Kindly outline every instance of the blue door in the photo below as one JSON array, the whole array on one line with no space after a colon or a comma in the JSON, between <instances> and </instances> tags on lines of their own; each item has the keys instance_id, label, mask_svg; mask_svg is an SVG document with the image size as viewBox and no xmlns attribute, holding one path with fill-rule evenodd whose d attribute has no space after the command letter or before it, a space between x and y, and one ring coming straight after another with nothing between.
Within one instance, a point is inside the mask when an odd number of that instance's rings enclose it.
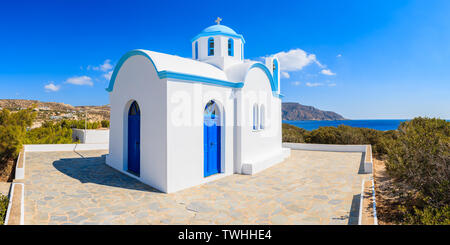
<instances>
[{"instance_id":1,"label":"blue door","mask_svg":"<svg viewBox=\"0 0 450 245\"><path fill-rule=\"evenodd\" d=\"M220 173L221 169L221 164L220 162L221 156L220 152L221 148L220 141L221 143L221 130L219 112L215 102L211 101L207 104L205 109L204 118L204 177L206 177L215 174Z\"/></svg>"},{"instance_id":2,"label":"blue door","mask_svg":"<svg viewBox=\"0 0 450 245\"><path fill-rule=\"evenodd\" d=\"M128 118L128 171L139 176L140 172L140 110L138 104L135 102L133 102L129 109Z\"/></svg>"}]
</instances>

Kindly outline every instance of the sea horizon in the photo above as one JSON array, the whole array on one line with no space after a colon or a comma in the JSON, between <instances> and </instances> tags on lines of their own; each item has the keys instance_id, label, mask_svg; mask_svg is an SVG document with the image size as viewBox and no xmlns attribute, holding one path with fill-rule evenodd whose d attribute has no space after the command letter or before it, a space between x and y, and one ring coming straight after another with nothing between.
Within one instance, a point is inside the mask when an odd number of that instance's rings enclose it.
<instances>
[{"instance_id":1,"label":"sea horizon","mask_svg":"<svg viewBox=\"0 0 450 245\"><path fill-rule=\"evenodd\" d=\"M332 126L337 127L340 125L344 125L354 127L365 128L369 128L382 131L395 130L397 129L401 122L409 121L413 119L346 119L342 120L300 120L296 121L284 120L282 122L296 126L304 129L309 131L317 129L320 127L325 127ZM444 119L442 120L450 121L449 119Z\"/></svg>"}]
</instances>

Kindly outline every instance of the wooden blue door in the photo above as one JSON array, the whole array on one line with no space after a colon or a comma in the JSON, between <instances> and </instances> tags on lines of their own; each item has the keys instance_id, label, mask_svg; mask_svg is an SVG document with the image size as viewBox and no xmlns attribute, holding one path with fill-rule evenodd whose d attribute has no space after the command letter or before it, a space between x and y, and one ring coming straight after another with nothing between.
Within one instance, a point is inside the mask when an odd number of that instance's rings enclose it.
<instances>
[{"instance_id":1,"label":"wooden blue door","mask_svg":"<svg viewBox=\"0 0 450 245\"><path fill-rule=\"evenodd\" d=\"M140 110L138 104L135 102L133 102L129 109L128 120L128 171L129 171L137 175L141 174L140 173Z\"/></svg>"},{"instance_id":2,"label":"wooden blue door","mask_svg":"<svg viewBox=\"0 0 450 245\"><path fill-rule=\"evenodd\" d=\"M215 103L211 101L212 102L208 103L205 109L204 120L204 176L206 177L215 174L220 173L221 169L221 151L220 153L221 147L220 143L221 141L221 128L220 123L219 112Z\"/></svg>"}]
</instances>

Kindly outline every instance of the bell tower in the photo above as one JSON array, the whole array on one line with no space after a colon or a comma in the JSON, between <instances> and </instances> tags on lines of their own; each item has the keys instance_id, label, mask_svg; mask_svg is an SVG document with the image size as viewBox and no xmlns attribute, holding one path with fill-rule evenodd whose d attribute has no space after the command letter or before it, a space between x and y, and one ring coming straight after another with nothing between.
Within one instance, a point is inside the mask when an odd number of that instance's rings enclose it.
<instances>
[{"instance_id":1,"label":"bell tower","mask_svg":"<svg viewBox=\"0 0 450 245\"><path fill-rule=\"evenodd\" d=\"M244 58L243 53L243 49L245 41L242 35L236 33L235 31L228 27L219 23L223 20L219 17L215 20L216 24L205 29L199 34L192 39L192 58L196 60L209 63L218 67L224 69L228 66L238 63L242 63Z\"/></svg>"}]
</instances>

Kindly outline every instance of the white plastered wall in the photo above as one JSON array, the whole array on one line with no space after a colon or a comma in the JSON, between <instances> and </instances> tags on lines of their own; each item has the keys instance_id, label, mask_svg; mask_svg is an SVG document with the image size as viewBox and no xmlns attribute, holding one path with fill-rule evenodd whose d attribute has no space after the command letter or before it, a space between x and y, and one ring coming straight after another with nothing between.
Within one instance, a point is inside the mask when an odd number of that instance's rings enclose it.
<instances>
[{"instance_id":1,"label":"white plastered wall","mask_svg":"<svg viewBox=\"0 0 450 245\"><path fill-rule=\"evenodd\" d=\"M281 100L277 97L273 96L270 83L264 71L258 68L252 68L247 74L244 86L237 94L238 98L237 109L238 120L237 135L237 156L235 172L242 173L242 164L257 164L265 161L268 159L280 158L282 160L281 116ZM256 102L257 106L265 105L265 128L261 130L253 130L253 106Z\"/></svg>"},{"instance_id":2,"label":"white plastered wall","mask_svg":"<svg viewBox=\"0 0 450 245\"><path fill-rule=\"evenodd\" d=\"M215 49L214 52L214 56L208 56L208 39L211 37L201 37L192 43L192 58L195 59L195 42L198 42L198 60L212 64L222 69L224 69L229 66L238 63L242 63L241 55L242 49L242 40L238 38L233 38L228 36L216 35L218 36L210 36L214 38L214 45ZM233 46L234 52L234 56L228 56L228 39L232 38L235 41Z\"/></svg>"},{"instance_id":3,"label":"white plastered wall","mask_svg":"<svg viewBox=\"0 0 450 245\"><path fill-rule=\"evenodd\" d=\"M206 84L175 81L169 80L167 86L167 103L168 107L167 120L167 138L168 192L173 192L217 179L234 173L233 169L234 163L233 147L234 143L234 99L232 89L227 87L207 85ZM205 105L209 100L214 100L220 107L222 129L221 138L221 173L204 178L204 169L203 118Z\"/></svg>"},{"instance_id":4,"label":"white plastered wall","mask_svg":"<svg viewBox=\"0 0 450 245\"><path fill-rule=\"evenodd\" d=\"M155 69L150 61L143 56L137 55L129 58L122 66L117 75L113 91L110 94L111 113L110 118L110 139L109 154L106 159L106 163L112 167L145 183L163 192L167 192L167 170L166 166L167 154L166 120L167 80L160 80ZM138 177L127 172L128 151L127 147L128 139L128 111L131 104L134 100L138 103L141 112L140 129L140 176Z\"/></svg>"}]
</instances>

